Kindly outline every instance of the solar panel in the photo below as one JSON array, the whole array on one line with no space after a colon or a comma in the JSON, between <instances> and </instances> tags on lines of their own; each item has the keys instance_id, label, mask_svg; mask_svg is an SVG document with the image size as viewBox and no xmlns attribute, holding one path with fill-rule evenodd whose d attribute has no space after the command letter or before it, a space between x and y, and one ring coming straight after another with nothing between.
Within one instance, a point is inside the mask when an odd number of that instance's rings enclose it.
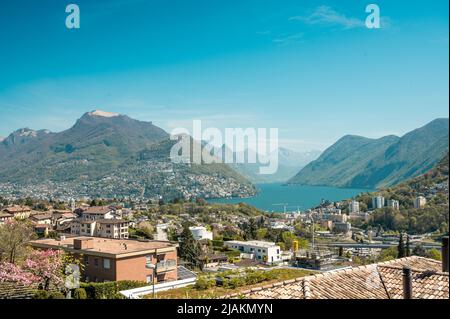
<instances>
[{"instance_id":1,"label":"solar panel","mask_svg":"<svg viewBox=\"0 0 450 319\"><path fill-rule=\"evenodd\" d=\"M182 266L178 266L177 269L178 278L176 279L180 280L192 278L198 277L197 276L194 272L189 270L186 268Z\"/></svg>"}]
</instances>

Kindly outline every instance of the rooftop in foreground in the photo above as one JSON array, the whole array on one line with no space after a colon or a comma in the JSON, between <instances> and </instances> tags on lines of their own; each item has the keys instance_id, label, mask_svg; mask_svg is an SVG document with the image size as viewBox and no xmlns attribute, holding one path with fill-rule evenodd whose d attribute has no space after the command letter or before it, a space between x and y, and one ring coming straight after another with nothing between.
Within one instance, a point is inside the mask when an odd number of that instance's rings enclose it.
<instances>
[{"instance_id":1,"label":"rooftop in foreground","mask_svg":"<svg viewBox=\"0 0 450 319\"><path fill-rule=\"evenodd\" d=\"M412 299L449 299L449 273L441 271L441 262L426 258L415 256L385 262L342 270L338 270L276 283L237 294L228 295L223 298L271 299L403 299L403 283L402 279L404 266L410 267L412 274Z\"/></svg>"}]
</instances>

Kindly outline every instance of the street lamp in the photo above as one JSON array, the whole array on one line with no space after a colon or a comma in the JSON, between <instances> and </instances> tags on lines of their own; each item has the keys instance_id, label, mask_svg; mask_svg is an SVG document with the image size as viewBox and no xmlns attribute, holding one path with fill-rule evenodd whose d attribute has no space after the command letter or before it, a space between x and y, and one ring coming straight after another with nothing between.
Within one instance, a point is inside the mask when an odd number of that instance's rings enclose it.
<instances>
[{"instance_id":1,"label":"street lamp","mask_svg":"<svg viewBox=\"0 0 450 319\"><path fill-rule=\"evenodd\" d=\"M157 276L157 269L158 259L157 249L155 249L156 262L157 263L148 265L149 268L153 269L152 284L152 298L155 299L155 279Z\"/></svg>"}]
</instances>

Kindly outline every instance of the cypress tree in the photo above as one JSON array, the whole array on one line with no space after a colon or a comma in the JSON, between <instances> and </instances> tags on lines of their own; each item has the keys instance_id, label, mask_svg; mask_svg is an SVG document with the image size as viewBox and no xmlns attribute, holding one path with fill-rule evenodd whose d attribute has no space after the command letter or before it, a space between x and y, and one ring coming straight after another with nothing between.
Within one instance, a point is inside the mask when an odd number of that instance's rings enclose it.
<instances>
[{"instance_id":1,"label":"cypress tree","mask_svg":"<svg viewBox=\"0 0 450 319\"><path fill-rule=\"evenodd\" d=\"M403 234L404 233L400 234L398 246L398 253L397 257L400 258L406 257L405 256L405 247L403 239Z\"/></svg>"},{"instance_id":2,"label":"cypress tree","mask_svg":"<svg viewBox=\"0 0 450 319\"><path fill-rule=\"evenodd\" d=\"M199 244L195 240L188 226L189 225L184 225L183 230L179 238L180 243L179 248L179 253L180 257L187 262L193 267L199 266L199 258L201 251Z\"/></svg>"},{"instance_id":3,"label":"cypress tree","mask_svg":"<svg viewBox=\"0 0 450 319\"><path fill-rule=\"evenodd\" d=\"M407 236L406 239L407 237L406 242L406 249L405 253L406 257L412 256L411 255L410 243L410 239L409 235L405 235Z\"/></svg>"}]
</instances>

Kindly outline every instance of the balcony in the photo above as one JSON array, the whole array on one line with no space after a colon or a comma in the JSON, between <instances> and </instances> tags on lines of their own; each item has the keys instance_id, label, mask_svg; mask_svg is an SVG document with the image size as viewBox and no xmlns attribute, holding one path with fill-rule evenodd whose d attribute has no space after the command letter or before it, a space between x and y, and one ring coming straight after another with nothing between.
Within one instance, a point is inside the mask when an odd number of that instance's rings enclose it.
<instances>
[{"instance_id":1,"label":"balcony","mask_svg":"<svg viewBox=\"0 0 450 319\"><path fill-rule=\"evenodd\" d=\"M168 260L163 260L157 263L157 272L163 272L172 270L176 269L177 265L177 261L172 259L166 259Z\"/></svg>"}]
</instances>

